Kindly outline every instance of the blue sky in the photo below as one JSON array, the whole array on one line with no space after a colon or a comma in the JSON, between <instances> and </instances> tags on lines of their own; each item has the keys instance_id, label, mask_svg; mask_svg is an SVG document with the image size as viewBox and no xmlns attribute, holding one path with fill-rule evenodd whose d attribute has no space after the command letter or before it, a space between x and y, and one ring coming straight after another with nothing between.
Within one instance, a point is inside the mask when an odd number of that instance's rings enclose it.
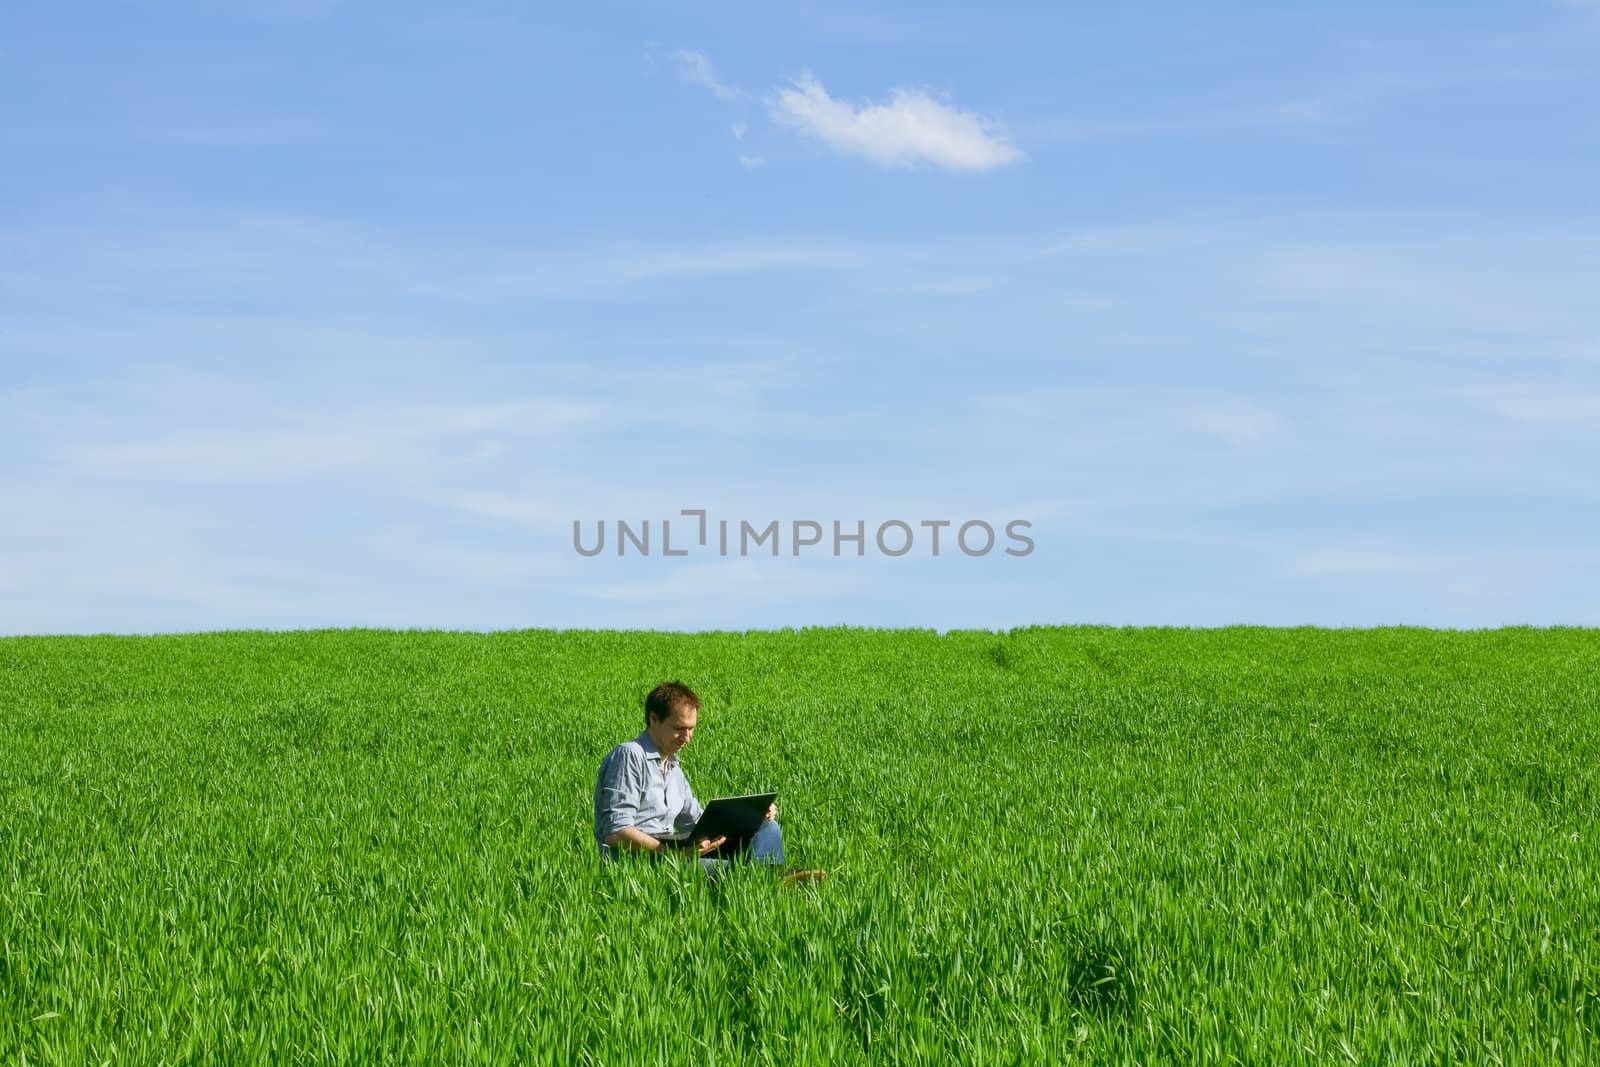
<instances>
[{"instance_id":1,"label":"blue sky","mask_svg":"<svg viewBox=\"0 0 1600 1067\"><path fill-rule=\"evenodd\" d=\"M322 626L762 628L833 624L986 629L1033 624L1600 625L1600 123L1600 6L1589 4L1000 6L362 4L317 0L23 6L0 18L0 633L137 632ZM659 523L698 507L716 519L855 524L1030 521L1032 554L880 553L661 557ZM584 558L572 549L572 521L654 525L655 554Z\"/></svg>"}]
</instances>

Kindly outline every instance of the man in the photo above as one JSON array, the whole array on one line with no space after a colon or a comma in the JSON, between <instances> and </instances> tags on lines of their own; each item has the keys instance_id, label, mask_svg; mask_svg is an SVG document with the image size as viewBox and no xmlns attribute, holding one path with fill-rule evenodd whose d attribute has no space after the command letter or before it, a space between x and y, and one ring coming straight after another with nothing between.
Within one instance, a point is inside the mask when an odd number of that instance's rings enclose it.
<instances>
[{"instance_id":1,"label":"man","mask_svg":"<svg viewBox=\"0 0 1600 1067\"><path fill-rule=\"evenodd\" d=\"M603 857L611 858L618 852L659 853L665 847L658 836L691 830L703 812L679 764L678 755L689 743L695 730L700 702L692 690L678 682L662 682L649 693L645 702L645 730L636 738L612 748L600 765L594 800L594 835ZM784 858L781 831L775 819L775 804L752 839L747 857L754 862L781 864ZM699 857L709 857L726 841L723 837L698 842Z\"/></svg>"}]
</instances>

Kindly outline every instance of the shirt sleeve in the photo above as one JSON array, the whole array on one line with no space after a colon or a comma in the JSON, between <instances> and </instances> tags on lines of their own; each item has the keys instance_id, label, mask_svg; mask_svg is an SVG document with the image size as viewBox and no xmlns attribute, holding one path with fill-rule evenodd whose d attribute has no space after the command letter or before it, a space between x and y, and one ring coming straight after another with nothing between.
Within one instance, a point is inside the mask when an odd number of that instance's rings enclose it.
<instances>
[{"instance_id":1,"label":"shirt sleeve","mask_svg":"<svg viewBox=\"0 0 1600 1067\"><path fill-rule=\"evenodd\" d=\"M595 794L595 836L601 843L613 832L636 824L645 786L645 761L635 746L624 744L612 750L603 760L600 767Z\"/></svg>"},{"instance_id":2,"label":"shirt sleeve","mask_svg":"<svg viewBox=\"0 0 1600 1067\"><path fill-rule=\"evenodd\" d=\"M699 821L703 813L703 809L695 797L685 775L684 780L686 799L686 803L679 821L688 825L684 828L690 828Z\"/></svg>"}]
</instances>

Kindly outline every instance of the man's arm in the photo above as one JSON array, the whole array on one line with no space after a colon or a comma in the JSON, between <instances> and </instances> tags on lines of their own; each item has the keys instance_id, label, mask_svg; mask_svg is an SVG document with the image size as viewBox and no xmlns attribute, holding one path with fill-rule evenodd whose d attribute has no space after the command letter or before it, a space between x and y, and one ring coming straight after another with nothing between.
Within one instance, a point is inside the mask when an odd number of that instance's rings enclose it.
<instances>
[{"instance_id":1,"label":"man's arm","mask_svg":"<svg viewBox=\"0 0 1600 1067\"><path fill-rule=\"evenodd\" d=\"M611 751L601 763L595 794L595 812L596 834L607 846L617 847L623 830L633 831L625 840L640 848L650 847L639 843L641 839L656 844L649 835L633 828L638 818L640 801L644 795L646 770L643 757L634 745L621 745Z\"/></svg>"},{"instance_id":2,"label":"man's arm","mask_svg":"<svg viewBox=\"0 0 1600 1067\"><path fill-rule=\"evenodd\" d=\"M607 836L606 843L612 847L640 851L660 851L667 847L660 841L634 827L625 827ZM726 836L721 836L714 839L704 839L693 842L691 847L698 855L703 856L713 852L726 842ZM673 853L689 851L685 849L673 849Z\"/></svg>"},{"instance_id":3,"label":"man's arm","mask_svg":"<svg viewBox=\"0 0 1600 1067\"><path fill-rule=\"evenodd\" d=\"M614 848L637 851L659 851L664 847L659 841L633 826L627 826L616 830L606 836L605 843Z\"/></svg>"}]
</instances>

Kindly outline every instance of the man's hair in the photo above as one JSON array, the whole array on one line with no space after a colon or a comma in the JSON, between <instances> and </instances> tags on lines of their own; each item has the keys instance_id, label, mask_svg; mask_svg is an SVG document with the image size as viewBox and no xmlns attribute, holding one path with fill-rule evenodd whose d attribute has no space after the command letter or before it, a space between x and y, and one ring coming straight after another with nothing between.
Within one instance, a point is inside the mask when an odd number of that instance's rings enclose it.
<instances>
[{"instance_id":1,"label":"man's hair","mask_svg":"<svg viewBox=\"0 0 1600 1067\"><path fill-rule=\"evenodd\" d=\"M683 709L697 710L700 705L700 699L690 688L678 681L663 681L650 691L645 700L646 720L647 729L652 720L664 721Z\"/></svg>"}]
</instances>

